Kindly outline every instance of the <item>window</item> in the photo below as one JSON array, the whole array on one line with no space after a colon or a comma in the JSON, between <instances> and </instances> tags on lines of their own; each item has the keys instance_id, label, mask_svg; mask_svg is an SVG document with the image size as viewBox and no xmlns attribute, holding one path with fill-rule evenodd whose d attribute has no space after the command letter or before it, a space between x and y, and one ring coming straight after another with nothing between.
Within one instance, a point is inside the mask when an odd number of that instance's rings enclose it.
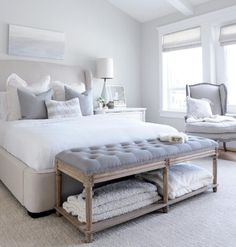
<instances>
[{"instance_id":1,"label":"window","mask_svg":"<svg viewBox=\"0 0 236 247\"><path fill-rule=\"evenodd\" d=\"M162 109L164 111L185 112L185 88L186 84L189 84L202 82L202 53L201 42L200 27L191 29L169 34L163 36L162 55L162 88L163 92Z\"/></svg>"},{"instance_id":2,"label":"window","mask_svg":"<svg viewBox=\"0 0 236 247\"><path fill-rule=\"evenodd\" d=\"M202 81L202 50L201 46L196 48L192 48L179 50L176 51L164 52L163 55L163 110L168 111L185 111L185 96L186 98L185 88L186 84L198 83Z\"/></svg>"},{"instance_id":3,"label":"window","mask_svg":"<svg viewBox=\"0 0 236 247\"><path fill-rule=\"evenodd\" d=\"M236 99L235 95L236 89L236 71L235 67L236 61L236 24L232 24L234 25L229 25L221 27L220 34L220 43L224 50L224 64L225 72L224 70L225 77L225 81L227 86L228 92L228 110L232 112L236 112Z\"/></svg>"}]
</instances>

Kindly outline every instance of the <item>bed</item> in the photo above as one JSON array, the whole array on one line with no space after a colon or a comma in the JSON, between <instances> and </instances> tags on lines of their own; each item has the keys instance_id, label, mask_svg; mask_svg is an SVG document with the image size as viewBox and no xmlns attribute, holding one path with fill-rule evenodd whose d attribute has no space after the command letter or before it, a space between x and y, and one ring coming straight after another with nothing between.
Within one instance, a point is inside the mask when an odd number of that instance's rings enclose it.
<instances>
[{"instance_id":1,"label":"bed","mask_svg":"<svg viewBox=\"0 0 236 247\"><path fill-rule=\"evenodd\" d=\"M85 117L81 119L47 120L34 120L0 121L0 179L17 199L26 209L33 216L39 216L43 213L49 211L55 207L55 182L54 159L56 154L66 149L73 148L109 144L142 139L155 138L158 133L162 132L176 132L175 129L169 126L146 123L136 120L130 120L112 117L106 115L96 115ZM50 74L52 79L71 82L85 83L86 89L92 89L92 77L90 72L80 68L56 64L15 60L0 60L1 73L0 74L0 87L1 91L5 90L5 82L7 77L13 72L24 78L28 81L35 81L41 77ZM80 189L77 183L67 177L63 177L64 191L62 192L65 198L68 194L77 193Z\"/></svg>"},{"instance_id":2,"label":"bed","mask_svg":"<svg viewBox=\"0 0 236 247\"><path fill-rule=\"evenodd\" d=\"M176 130L169 126L147 123L137 120L130 120L118 118L112 118L106 115L96 115L85 117L81 119L49 120L22 120L0 123L0 143L1 147L0 154L0 175L3 182L27 210L32 213L38 213L47 211L53 208L55 203L54 196L55 186L54 159L57 153L70 148L87 147L139 140L154 138L160 133L167 132L175 132ZM72 181L66 181L67 184L63 187L67 188L64 194L78 192L78 188L73 185Z\"/></svg>"}]
</instances>

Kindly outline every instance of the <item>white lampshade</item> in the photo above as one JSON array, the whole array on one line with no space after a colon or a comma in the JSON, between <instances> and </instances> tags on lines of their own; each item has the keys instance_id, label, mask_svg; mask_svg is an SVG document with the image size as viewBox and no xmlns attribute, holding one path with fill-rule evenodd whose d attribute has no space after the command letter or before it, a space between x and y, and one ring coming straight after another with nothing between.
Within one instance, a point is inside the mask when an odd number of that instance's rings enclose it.
<instances>
[{"instance_id":1,"label":"white lampshade","mask_svg":"<svg viewBox=\"0 0 236 247\"><path fill-rule=\"evenodd\" d=\"M113 59L111 58L98 58L96 64L96 74L97 78L106 79L112 79L114 77L113 64Z\"/></svg>"}]
</instances>

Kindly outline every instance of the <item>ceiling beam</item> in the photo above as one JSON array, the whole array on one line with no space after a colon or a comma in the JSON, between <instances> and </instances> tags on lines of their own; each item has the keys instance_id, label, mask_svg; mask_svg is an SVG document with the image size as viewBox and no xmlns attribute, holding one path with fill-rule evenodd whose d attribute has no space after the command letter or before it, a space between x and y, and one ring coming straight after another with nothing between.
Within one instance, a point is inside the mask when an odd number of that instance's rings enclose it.
<instances>
[{"instance_id":1,"label":"ceiling beam","mask_svg":"<svg viewBox=\"0 0 236 247\"><path fill-rule=\"evenodd\" d=\"M187 16L190 16L194 14L194 9L192 5L189 1L190 0L167 0L167 2L168 2L176 9L183 14Z\"/></svg>"}]
</instances>

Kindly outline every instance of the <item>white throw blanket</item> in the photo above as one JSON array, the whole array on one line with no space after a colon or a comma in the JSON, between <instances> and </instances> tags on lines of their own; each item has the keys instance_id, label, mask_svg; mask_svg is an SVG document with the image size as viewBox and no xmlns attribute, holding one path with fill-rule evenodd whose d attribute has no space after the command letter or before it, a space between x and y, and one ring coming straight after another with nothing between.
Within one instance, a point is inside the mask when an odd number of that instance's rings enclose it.
<instances>
[{"instance_id":1,"label":"white throw blanket","mask_svg":"<svg viewBox=\"0 0 236 247\"><path fill-rule=\"evenodd\" d=\"M218 123L230 121L236 121L236 119L234 117L226 116L216 115L212 115L212 117L202 118L198 118L198 119L191 117L186 120L187 123L204 122L214 123Z\"/></svg>"},{"instance_id":2,"label":"white throw blanket","mask_svg":"<svg viewBox=\"0 0 236 247\"><path fill-rule=\"evenodd\" d=\"M172 134L168 133L161 133L159 136L160 141L174 143L186 143L184 142L188 141L188 136L185 134L181 132Z\"/></svg>"},{"instance_id":3,"label":"white throw blanket","mask_svg":"<svg viewBox=\"0 0 236 247\"><path fill-rule=\"evenodd\" d=\"M146 206L155 202L161 198L158 195L156 186L150 183L146 182L136 179L130 179L123 181L119 182L97 188L94 191L92 202L92 212L93 222L95 222L106 219L129 212L142 207ZM78 195L68 197L67 202L63 202L63 208L69 213L75 216L78 216L78 218L81 222L85 222L85 200L82 193Z\"/></svg>"},{"instance_id":4,"label":"white throw blanket","mask_svg":"<svg viewBox=\"0 0 236 247\"><path fill-rule=\"evenodd\" d=\"M195 165L182 163L170 167L169 172L169 199L174 199L183 195L191 192L205 186L212 184L212 176L210 172L205 169ZM158 191L162 196L163 192L163 180L162 171L158 170L159 171L155 171L138 175L138 176L156 184L158 188Z\"/></svg>"}]
</instances>

